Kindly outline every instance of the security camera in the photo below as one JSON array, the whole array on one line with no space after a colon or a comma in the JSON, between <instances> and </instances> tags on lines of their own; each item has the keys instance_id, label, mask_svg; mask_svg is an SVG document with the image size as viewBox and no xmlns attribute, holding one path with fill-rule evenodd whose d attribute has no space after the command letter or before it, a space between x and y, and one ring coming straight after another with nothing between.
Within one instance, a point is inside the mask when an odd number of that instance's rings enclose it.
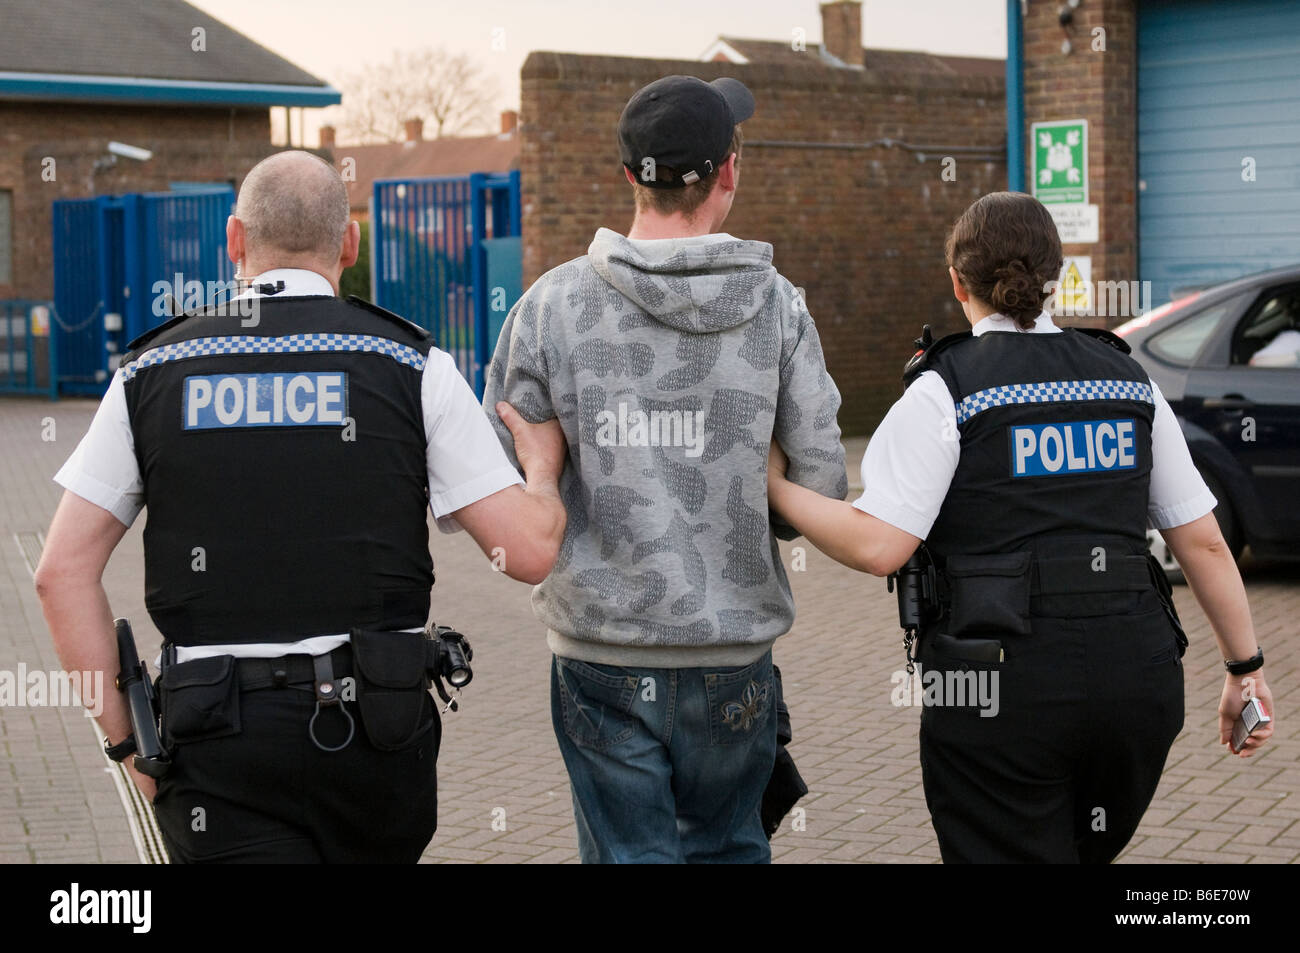
<instances>
[{"instance_id":1,"label":"security camera","mask_svg":"<svg viewBox=\"0 0 1300 953\"><path fill-rule=\"evenodd\" d=\"M108 151L114 155L143 162L151 159L153 154L150 150L110 140L107 147Z\"/></svg>"},{"instance_id":2,"label":"security camera","mask_svg":"<svg viewBox=\"0 0 1300 953\"><path fill-rule=\"evenodd\" d=\"M114 168L117 164L120 157L142 162L150 161L154 155L150 150L115 141L110 141L107 145L107 152L92 163L87 179L87 190L91 195L95 195L95 179L98 174Z\"/></svg>"}]
</instances>

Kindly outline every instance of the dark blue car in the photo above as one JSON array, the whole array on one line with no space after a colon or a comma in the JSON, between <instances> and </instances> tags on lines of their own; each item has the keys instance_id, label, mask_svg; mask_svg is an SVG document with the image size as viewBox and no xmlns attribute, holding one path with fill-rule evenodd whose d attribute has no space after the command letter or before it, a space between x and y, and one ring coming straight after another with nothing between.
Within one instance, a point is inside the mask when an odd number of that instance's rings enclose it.
<instances>
[{"instance_id":1,"label":"dark blue car","mask_svg":"<svg viewBox=\"0 0 1300 953\"><path fill-rule=\"evenodd\" d=\"M1300 265L1251 276L1188 293L1116 329L1166 397L1179 420L1194 461L1219 503L1215 511L1225 539L1237 557L1248 544L1254 555L1267 558L1300 558ZM1154 533L1153 549L1173 575L1178 568Z\"/></svg>"}]
</instances>

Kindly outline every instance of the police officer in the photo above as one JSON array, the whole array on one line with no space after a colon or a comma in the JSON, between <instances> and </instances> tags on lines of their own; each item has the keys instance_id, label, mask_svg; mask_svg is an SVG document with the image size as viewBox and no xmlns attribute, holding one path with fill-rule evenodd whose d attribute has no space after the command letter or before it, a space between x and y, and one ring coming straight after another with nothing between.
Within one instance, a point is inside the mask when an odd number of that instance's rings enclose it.
<instances>
[{"instance_id":1,"label":"police officer","mask_svg":"<svg viewBox=\"0 0 1300 953\"><path fill-rule=\"evenodd\" d=\"M118 673L112 617L100 576L114 548L143 507L147 609L165 639L159 688L163 736L173 763L157 786L131 769L134 781L153 803L173 861L415 862L436 828L435 762L441 731L428 691L429 645L423 636L433 579L425 507L446 533L465 528L486 552L502 547L507 574L533 584L548 574L566 521L555 483L565 454L559 428L527 425L505 404L506 419L526 448L521 481L453 360L422 329L369 304L337 298L340 273L357 259L359 236L339 173L308 152L281 152L250 170L227 228L228 253L252 286L237 300L171 321L136 341L120 365L85 438L55 478L66 489L50 528L36 583L56 646L66 668ZM119 695L108 692L100 722L116 760L131 754L130 724Z\"/></svg>"},{"instance_id":2,"label":"police officer","mask_svg":"<svg viewBox=\"0 0 1300 953\"><path fill-rule=\"evenodd\" d=\"M1146 556L1147 520L1163 533L1212 625L1228 669L1219 710L1220 742L1230 744L1231 726L1251 694L1273 711L1241 579L1212 513L1216 502L1198 475L1169 406L1121 340L1107 332L1057 328L1042 306L1061 269L1062 251L1053 220L1042 204L1022 193L994 193L977 200L957 221L946 247L953 292L973 328L930 345L907 369L905 392L875 432L862 462L863 494L853 504L822 499L781 478L785 460L774 449L770 504L820 549L849 566L881 576L900 570L923 541L935 565L933 614L921 628L917 693L923 704L920 745L924 787L943 858L948 862L1109 862L1125 847L1155 792L1169 748L1184 723L1181 629ZM1271 724L1234 752L1248 758L1269 737Z\"/></svg>"}]
</instances>

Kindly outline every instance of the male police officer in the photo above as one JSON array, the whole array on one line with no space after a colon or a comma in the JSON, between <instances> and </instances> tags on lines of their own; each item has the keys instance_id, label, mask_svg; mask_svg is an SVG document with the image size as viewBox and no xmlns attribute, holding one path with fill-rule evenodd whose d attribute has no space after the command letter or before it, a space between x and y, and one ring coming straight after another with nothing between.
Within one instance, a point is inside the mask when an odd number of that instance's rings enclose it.
<instances>
[{"instance_id":1,"label":"male police officer","mask_svg":"<svg viewBox=\"0 0 1300 953\"><path fill-rule=\"evenodd\" d=\"M555 483L564 452L559 433L526 424L505 405L528 481L523 485L449 355L433 347L426 332L380 309L336 298L340 273L357 259L359 227L349 222L346 188L333 168L306 152L281 152L248 173L227 230L228 253L252 279L254 299L174 320L132 344L84 440L55 478L66 490L50 529L36 584L57 649L67 668L117 673L112 618L100 577L113 549L144 505L150 510L144 535L147 607L166 640L159 696L173 765L157 787L156 812L173 861L416 861L436 828L435 761L441 732L427 690L425 625L433 579L424 508L428 505L445 533L465 528L486 552L503 546L508 575L534 584L547 574L557 553L565 519ZM118 760L130 753L130 726L119 696L110 692L100 720ZM138 787L152 798L153 782L132 771ZM351 676L358 698L339 700Z\"/></svg>"}]
</instances>

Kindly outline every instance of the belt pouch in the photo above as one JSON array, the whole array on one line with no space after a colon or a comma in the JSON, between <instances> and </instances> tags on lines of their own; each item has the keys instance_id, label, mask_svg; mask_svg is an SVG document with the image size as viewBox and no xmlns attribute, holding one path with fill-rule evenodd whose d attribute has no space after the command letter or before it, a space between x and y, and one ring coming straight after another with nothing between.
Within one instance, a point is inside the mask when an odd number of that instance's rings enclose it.
<instances>
[{"instance_id":1,"label":"belt pouch","mask_svg":"<svg viewBox=\"0 0 1300 953\"><path fill-rule=\"evenodd\" d=\"M927 648L936 653L952 659L983 664L997 664L1003 660L1001 640L982 638L958 638L942 633L936 633L927 639Z\"/></svg>"},{"instance_id":2,"label":"belt pouch","mask_svg":"<svg viewBox=\"0 0 1300 953\"><path fill-rule=\"evenodd\" d=\"M1029 635L1030 565L1033 553L1025 551L1013 553L980 555L955 555L948 558L945 567L949 584L949 614L947 634L954 637L993 631L1018 635Z\"/></svg>"},{"instance_id":3,"label":"belt pouch","mask_svg":"<svg viewBox=\"0 0 1300 953\"><path fill-rule=\"evenodd\" d=\"M158 685L164 746L169 747L238 734L241 730L239 684L234 657L226 655L193 660L168 666L161 674Z\"/></svg>"},{"instance_id":4,"label":"belt pouch","mask_svg":"<svg viewBox=\"0 0 1300 953\"><path fill-rule=\"evenodd\" d=\"M384 751L402 750L416 743L434 726L434 713L426 667L426 639L423 633L394 632L352 629L351 636L356 695L367 737L375 748Z\"/></svg>"}]
</instances>

